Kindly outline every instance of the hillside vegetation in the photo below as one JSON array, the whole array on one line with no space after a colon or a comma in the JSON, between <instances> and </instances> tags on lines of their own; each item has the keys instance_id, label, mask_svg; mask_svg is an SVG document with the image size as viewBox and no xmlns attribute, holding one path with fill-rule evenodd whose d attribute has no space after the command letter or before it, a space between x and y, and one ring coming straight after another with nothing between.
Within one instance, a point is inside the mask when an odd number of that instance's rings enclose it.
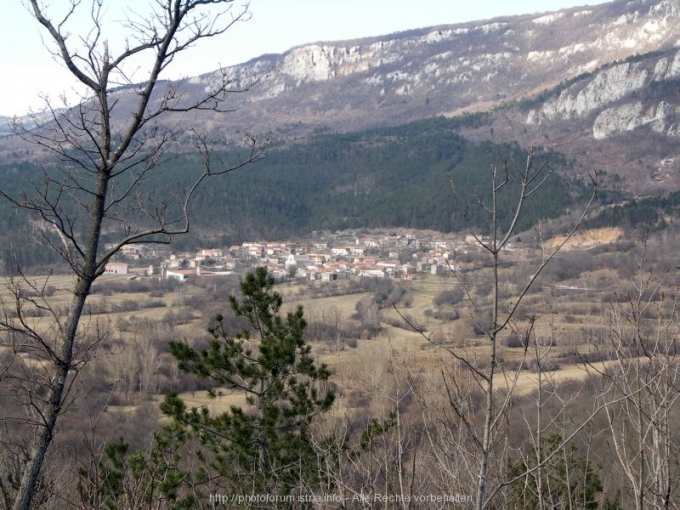
<instances>
[{"instance_id":1,"label":"hillside vegetation","mask_svg":"<svg viewBox=\"0 0 680 510\"><path fill-rule=\"evenodd\" d=\"M319 229L337 230L362 227L404 227L451 232L473 227L485 232L488 226L479 208L470 208L470 200L456 197L477 197L484 202L491 166L507 162L511 172L523 167L527 153L518 146L468 142L456 133L459 126L476 122L476 116L453 119L437 118L396 127L339 135L323 134L297 143L272 145L265 159L243 171L230 174L214 186L201 188L193 204L194 234L174 245L179 249L196 247L206 239L217 240L224 245L252 238L279 239L298 236ZM578 181L564 177L568 164L560 154L539 151L537 161L553 170L540 195L528 203L519 225L521 229L529 228L539 220L560 216L580 198L583 188ZM51 263L50 250L36 250L30 243L11 241L23 238L41 222L36 222L31 229L27 218L4 201L0 203L1 232L5 242L2 256L6 263L16 258L25 266ZM172 197L176 190L185 189L197 166L197 155L186 154L170 162L162 178L150 179L146 189L139 192ZM39 177L38 167L28 163L15 163L0 166L0 178L18 190ZM501 209L514 200L517 189L508 186L508 192L501 196ZM109 239L116 239L118 224L111 224L105 231ZM237 151L213 155L225 159L238 157ZM138 223L142 218L129 218Z\"/></svg>"}]
</instances>

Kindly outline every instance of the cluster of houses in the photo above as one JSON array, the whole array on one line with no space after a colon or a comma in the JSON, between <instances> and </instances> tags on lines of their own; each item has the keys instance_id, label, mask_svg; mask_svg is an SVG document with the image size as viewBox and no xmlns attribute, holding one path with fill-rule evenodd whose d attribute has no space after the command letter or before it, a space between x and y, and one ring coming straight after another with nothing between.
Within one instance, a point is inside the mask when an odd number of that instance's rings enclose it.
<instances>
[{"instance_id":1,"label":"cluster of houses","mask_svg":"<svg viewBox=\"0 0 680 510\"><path fill-rule=\"evenodd\" d=\"M194 253L176 253L166 254L159 266L146 266L146 275L164 278L172 278L182 281L192 277L201 277L227 275L260 266L266 267L276 278L283 279L300 278L312 280L330 281L352 277L363 277L413 279L417 273L443 274L460 269L459 258L475 250L475 238L455 239L420 238L415 234L400 235L394 233L385 235L372 235L356 237L336 236L329 240L319 240L303 242L247 242L225 249L201 249ZM144 259L158 258L158 254L152 247L143 245L124 247L123 258L137 265L144 263ZM112 262L107 265L106 272L118 274L128 274L128 262Z\"/></svg>"}]
</instances>

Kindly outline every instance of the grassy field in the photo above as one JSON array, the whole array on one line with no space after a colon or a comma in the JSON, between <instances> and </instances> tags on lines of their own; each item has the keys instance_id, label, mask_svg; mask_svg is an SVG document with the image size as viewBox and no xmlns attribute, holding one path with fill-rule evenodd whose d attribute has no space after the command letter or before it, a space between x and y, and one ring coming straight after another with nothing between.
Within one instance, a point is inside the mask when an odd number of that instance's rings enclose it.
<instances>
[{"instance_id":1,"label":"grassy field","mask_svg":"<svg viewBox=\"0 0 680 510\"><path fill-rule=\"evenodd\" d=\"M310 342L317 359L331 367L342 405L350 408L352 395L363 392L381 378L387 378L398 367L423 379L437 380L443 372L456 365L452 352L484 364L489 355L489 343L486 337L475 332L475 326L488 312L489 295L480 293L490 274L488 267L482 266L458 278L423 275L412 281L393 281L392 286L402 286L408 299L393 306L388 303L380 310L380 332L371 338L362 335L356 312L358 302L371 303L374 298L373 290L341 294L350 282L338 282L327 297L309 297L321 288L314 284L288 283L276 287L284 298L284 313L302 305L308 323L332 323L358 332L352 341L311 337ZM533 342L539 346L553 381L580 379L586 376L580 357L600 348L594 345L606 337L609 326L605 301L626 290L618 268L608 267L609 253L592 255L598 237L593 233L568 246L571 258L555 261L558 268L565 263L583 265L583 258L604 258L599 266L592 264L565 281L548 274L543 284L528 292L509 329L500 335L499 360L507 384L515 384L518 394L527 394L536 388L536 374L529 369L535 352L522 349L521 339L532 323ZM82 330L107 329L107 336L101 347L101 377L114 381L124 364L136 364L138 373L144 370L145 359L154 359L158 388L174 386L180 376L167 347L168 340L183 340L193 344L207 339L205 328L213 313L228 310L227 294L218 292L219 282L201 288L187 283L166 290L147 282L145 291L134 291L135 280L127 276L105 275L97 281L95 293L88 299L89 305ZM5 279L0 288L0 297L8 310L13 308L18 288L28 299L25 310L29 310L42 303L34 297L44 291L47 296L42 304L55 312L57 320L62 320L70 301L74 280L67 276L42 276L24 281ZM510 264L503 268L501 314L511 308L527 272L526 268L538 254L526 250L509 253ZM207 406L212 410L226 410L229 405L242 403L242 395L228 395L216 400L208 399L203 389L182 391L181 395L191 406ZM55 317L45 314L28 317L27 323L56 343ZM463 298L455 305L436 305L435 300L442 292L456 290ZM19 353L27 364L37 367L43 363L36 350ZM118 401L121 408L135 403L128 387L128 397ZM608 243L617 240L619 232L605 232ZM419 332L409 325L418 325ZM516 380L514 374L522 367Z\"/></svg>"}]
</instances>

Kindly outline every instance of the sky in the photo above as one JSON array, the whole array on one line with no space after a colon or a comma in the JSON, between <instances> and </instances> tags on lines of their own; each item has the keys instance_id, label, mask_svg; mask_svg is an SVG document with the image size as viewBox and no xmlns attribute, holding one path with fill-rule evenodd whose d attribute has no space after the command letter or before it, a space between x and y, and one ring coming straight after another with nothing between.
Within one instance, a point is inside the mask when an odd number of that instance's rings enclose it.
<instances>
[{"instance_id":1,"label":"sky","mask_svg":"<svg viewBox=\"0 0 680 510\"><path fill-rule=\"evenodd\" d=\"M164 77L174 79L213 71L221 66L235 65L267 53L282 53L294 46L319 41L334 41L389 34L401 31L445 24L454 24L508 15L539 13L577 6L600 4L602 0L418 0L259 0L249 0L250 20L233 25L224 35L202 41L173 63ZM43 96L59 104L61 96L72 103L77 96L74 80L64 66L53 59L47 46L46 34L26 8L26 0L3 0L0 21L0 116L22 115L31 110L39 111L44 105ZM104 0L106 11L106 37L115 52L115 42L124 40L124 33L116 22L125 5L134 5L137 10L147 3L141 0ZM87 15L92 0L82 0L70 30L74 38L88 27ZM70 0L43 0L54 15L63 14L70 4ZM243 0L234 0L233 9L240 9Z\"/></svg>"}]
</instances>

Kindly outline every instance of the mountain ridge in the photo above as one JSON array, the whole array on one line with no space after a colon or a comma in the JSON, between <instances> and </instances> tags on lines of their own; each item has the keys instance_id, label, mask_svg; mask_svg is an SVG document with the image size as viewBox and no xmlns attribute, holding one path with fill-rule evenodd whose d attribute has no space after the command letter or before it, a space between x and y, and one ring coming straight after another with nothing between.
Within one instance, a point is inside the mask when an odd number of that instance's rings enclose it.
<instances>
[{"instance_id":1,"label":"mountain ridge","mask_svg":"<svg viewBox=\"0 0 680 510\"><path fill-rule=\"evenodd\" d=\"M617 2L584 8L572 8L547 14L496 18L479 22L431 27L380 37L333 43L317 43L295 47L280 55L265 56L228 69L236 88L246 88L259 78L258 82L249 95L248 110L259 110L258 102L266 104L268 126L260 129L270 129L297 123L307 124L309 129L326 129L340 131L373 127L380 122L399 123L430 115L453 115L481 104L496 105L523 97L528 91L544 89L567 78L593 71L606 63L632 55L671 47L678 42L674 35L680 27L677 1L661 0L653 3ZM188 85L208 87L214 74L206 74L188 80ZM568 44L557 44L557 39L563 40L569 34ZM232 123L241 125L242 119L237 114ZM350 88L352 95L348 96L343 88ZM381 110L387 110L389 115L381 115ZM259 126L254 120L251 127Z\"/></svg>"},{"instance_id":2,"label":"mountain ridge","mask_svg":"<svg viewBox=\"0 0 680 510\"><path fill-rule=\"evenodd\" d=\"M680 160L670 145L678 130L675 116L680 110L680 99L671 86L680 71L680 0L619 0L599 5L421 28L391 34L350 40L299 45L283 53L264 55L240 64L177 82L164 82L164 86L178 86L188 100L208 91L216 76L225 71L233 81L234 91L248 89L246 94L235 93L226 107L231 113L200 112L200 116L176 116L167 122L174 128L197 124L234 142L246 131L277 139L300 139L316 133L341 133L402 124L425 118L486 112L485 120L470 128L461 127L462 135L502 143L517 141L524 146L546 145L578 160L584 172L604 167L614 159L627 184L636 194L680 187L673 169L670 180L655 181L659 161ZM0 143L0 153L10 160L37 156L29 146L17 151L16 141L6 136ZM124 120L136 93L134 85L117 91L119 122ZM629 127L664 126L643 136L644 140L631 143ZM653 94L646 92L660 83L670 84L667 90ZM667 80L658 80L665 58ZM525 101L537 103L527 112ZM640 159L642 171L632 164Z\"/></svg>"}]
</instances>

